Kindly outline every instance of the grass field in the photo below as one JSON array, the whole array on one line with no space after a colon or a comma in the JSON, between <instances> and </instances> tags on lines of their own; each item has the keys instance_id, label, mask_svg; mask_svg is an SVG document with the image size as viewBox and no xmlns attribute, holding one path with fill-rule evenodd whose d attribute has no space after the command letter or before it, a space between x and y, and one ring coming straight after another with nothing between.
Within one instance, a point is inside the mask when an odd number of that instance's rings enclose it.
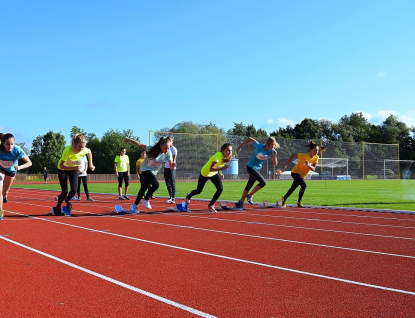
<instances>
[{"instance_id":1,"label":"grass field","mask_svg":"<svg viewBox=\"0 0 415 318\"><path fill-rule=\"evenodd\" d=\"M304 205L309 205L362 208L415 211L415 180L352 180L348 181L332 180L323 181L317 180L311 180L307 182L307 188L303 200ZM254 202L260 202L266 200L273 203L281 199L291 185L291 180L285 181L269 181L266 186L254 196ZM224 191L221 196L220 200L230 200L234 201L239 200L247 181L224 181ZM111 182L109 183L89 183L88 186L92 198L94 193L108 193L116 195L117 191L117 183ZM14 182L14 187L20 187L42 189L51 189L60 190L59 184L56 181L48 184ZM176 198L184 198L187 193L196 188L196 182L176 182L177 193ZM215 187L208 181L204 190L199 196L195 196L194 199L210 199L214 193ZM133 198L137 193L140 186L139 182L131 182L129 189L129 193ZM163 182L160 182L160 187L155 196L168 197L167 190ZM286 204L296 204L298 195L298 188L288 200Z\"/></svg>"}]
</instances>

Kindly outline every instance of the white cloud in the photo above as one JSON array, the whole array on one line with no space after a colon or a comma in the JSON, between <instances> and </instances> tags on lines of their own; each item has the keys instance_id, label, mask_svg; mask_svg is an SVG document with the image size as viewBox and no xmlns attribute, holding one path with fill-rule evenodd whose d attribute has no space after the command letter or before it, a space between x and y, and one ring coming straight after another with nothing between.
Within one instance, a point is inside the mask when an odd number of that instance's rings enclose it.
<instances>
[{"instance_id":1,"label":"white cloud","mask_svg":"<svg viewBox=\"0 0 415 318\"><path fill-rule=\"evenodd\" d=\"M284 128L289 125L293 126L295 125L294 121L283 117L284 118L272 119L268 119L265 124L264 127L265 130L275 130L279 128L279 127Z\"/></svg>"},{"instance_id":2,"label":"white cloud","mask_svg":"<svg viewBox=\"0 0 415 318\"><path fill-rule=\"evenodd\" d=\"M384 71L382 71L377 74L375 79L378 80L386 76L386 72Z\"/></svg>"},{"instance_id":3,"label":"white cloud","mask_svg":"<svg viewBox=\"0 0 415 318\"><path fill-rule=\"evenodd\" d=\"M393 115L397 117L399 121L404 122L409 128L413 126L415 126L415 111L410 110L400 114L398 112L391 110L381 110L373 114L362 111L358 111L354 113L359 113L361 112L364 117L371 123L375 125L379 125L383 123L390 115Z\"/></svg>"}]
</instances>

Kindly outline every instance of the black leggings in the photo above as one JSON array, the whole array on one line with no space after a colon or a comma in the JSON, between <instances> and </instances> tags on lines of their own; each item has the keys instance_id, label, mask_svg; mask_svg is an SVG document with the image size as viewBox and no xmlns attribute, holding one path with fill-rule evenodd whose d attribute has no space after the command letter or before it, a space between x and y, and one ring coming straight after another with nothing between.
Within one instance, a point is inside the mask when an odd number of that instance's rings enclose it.
<instances>
[{"instance_id":1,"label":"black leggings","mask_svg":"<svg viewBox=\"0 0 415 318\"><path fill-rule=\"evenodd\" d=\"M57 206L59 208L64 200L67 204L71 199L76 193L78 186L78 178L79 172L76 170L64 170L58 169L58 178L60 183L61 189L61 193L59 196ZM70 187L70 191L68 195L68 178L69 179Z\"/></svg>"},{"instance_id":2,"label":"black leggings","mask_svg":"<svg viewBox=\"0 0 415 318\"><path fill-rule=\"evenodd\" d=\"M176 194L175 180L176 170L172 170L169 168L164 168L164 174L165 182L169 195L170 198L175 198Z\"/></svg>"},{"instance_id":3,"label":"black leggings","mask_svg":"<svg viewBox=\"0 0 415 318\"><path fill-rule=\"evenodd\" d=\"M159 188L159 183L156 177L152 172L147 170L148 171L143 171L141 175L140 176L141 187L138 193L137 197L134 204L138 205L143 195L145 200L149 200L152 196L155 191ZM147 191L147 194L144 193Z\"/></svg>"},{"instance_id":4,"label":"black leggings","mask_svg":"<svg viewBox=\"0 0 415 318\"><path fill-rule=\"evenodd\" d=\"M87 198L89 198L89 193L87 183L87 176L79 176L77 191L78 198L80 196L80 192L81 182L83 183L84 191L86 195Z\"/></svg>"},{"instance_id":5,"label":"black leggings","mask_svg":"<svg viewBox=\"0 0 415 318\"><path fill-rule=\"evenodd\" d=\"M223 187L220 175L218 173L211 177L205 177L200 174L198 181L197 189L191 191L189 195L187 196L189 199L195 195L197 195L201 193L207 181L210 179L213 184L215 185L216 189L216 191L212 199L209 204L209 206L213 205L219 198L223 191Z\"/></svg>"},{"instance_id":6,"label":"black leggings","mask_svg":"<svg viewBox=\"0 0 415 318\"><path fill-rule=\"evenodd\" d=\"M125 187L127 187L129 186L129 179L128 172L118 172L118 182L120 189L122 186L123 181L124 179Z\"/></svg>"},{"instance_id":7,"label":"black leggings","mask_svg":"<svg viewBox=\"0 0 415 318\"><path fill-rule=\"evenodd\" d=\"M266 185L266 181L263 176L259 173L259 171L254 168L247 166L247 170L249 174L249 178L247 184L245 188L246 191L249 191L252 187L254 185L255 181L258 181L259 183L258 185L262 188Z\"/></svg>"},{"instance_id":8,"label":"black leggings","mask_svg":"<svg viewBox=\"0 0 415 318\"><path fill-rule=\"evenodd\" d=\"M298 201L301 201L303 196L306 189L306 184L304 180L299 174L291 172L291 175L293 179L294 179L290 189L288 191L284 196L284 200L287 200L289 196L293 193L298 186L301 186L299 193Z\"/></svg>"}]
</instances>

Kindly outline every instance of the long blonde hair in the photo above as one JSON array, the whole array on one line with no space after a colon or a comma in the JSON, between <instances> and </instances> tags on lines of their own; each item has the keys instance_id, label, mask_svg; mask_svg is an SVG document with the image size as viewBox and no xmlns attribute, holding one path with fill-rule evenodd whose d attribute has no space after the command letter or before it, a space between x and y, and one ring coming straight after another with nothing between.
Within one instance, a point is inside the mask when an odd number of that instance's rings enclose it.
<instances>
[{"instance_id":1,"label":"long blonde hair","mask_svg":"<svg viewBox=\"0 0 415 318\"><path fill-rule=\"evenodd\" d=\"M275 145L274 149L279 149L280 147L279 143L278 143L274 137L270 136L270 138L269 136L266 142L266 147L270 149L270 145L273 141L274 142L276 143L276 147Z\"/></svg>"},{"instance_id":2,"label":"long blonde hair","mask_svg":"<svg viewBox=\"0 0 415 318\"><path fill-rule=\"evenodd\" d=\"M71 143L72 150L75 154L76 150L76 147L75 149L76 144L81 143L85 143L86 145L86 139L82 134L78 133L72 138Z\"/></svg>"}]
</instances>

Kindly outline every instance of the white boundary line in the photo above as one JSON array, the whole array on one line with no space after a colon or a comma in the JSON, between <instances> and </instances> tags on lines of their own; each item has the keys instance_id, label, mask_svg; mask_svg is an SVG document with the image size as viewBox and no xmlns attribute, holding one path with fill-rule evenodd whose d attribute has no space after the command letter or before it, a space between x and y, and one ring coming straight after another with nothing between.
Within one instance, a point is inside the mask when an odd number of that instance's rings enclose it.
<instances>
[{"instance_id":1,"label":"white boundary line","mask_svg":"<svg viewBox=\"0 0 415 318\"><path fill-rule=\"evenodd\" d=\"M114 279L109 277L87 269L57 257L33 248L29 246L22 244L7 238L0 235L0 239L2 239L16 245L49 258L91 275L109 282L119 286L130 290L148 297L191 313L203 317L207 317L212 318L217 317L187 306L181 304L165 298L146 291ZM98 231L102 233L102 231Z\"/></svg>"},{"instance_id":2,"label":"white boundary line","mask_svg":"<svg viewBox=\"0 0 415 318\"><path fill-rule=\"evenodd\" d=\"M227 256L223 255L206 252L201 251L172 245L143 239L136 238L119 234L113 233L107 231L97 230L81 226L70 224L62 223L60 222L42 218L33 217L33 218L62 225L96 232L104 234L146 243L175 249L199 254L239 262L246 264L260 266L279 270L303 275L320 278L326 279L339 282L377 289L411 295L415 296L415 292L392 288L350 280L319 274L304 271L273 265L257 262ZM3 237L1 237L4 239L9 240Z\"/></svg>"}]
</instances>

